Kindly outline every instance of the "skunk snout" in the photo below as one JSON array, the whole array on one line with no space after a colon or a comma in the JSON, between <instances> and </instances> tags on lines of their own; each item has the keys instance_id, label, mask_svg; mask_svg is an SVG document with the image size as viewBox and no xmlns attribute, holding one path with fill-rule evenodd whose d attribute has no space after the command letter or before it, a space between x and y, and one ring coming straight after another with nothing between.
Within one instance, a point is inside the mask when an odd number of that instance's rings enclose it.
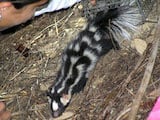
<instances>
[{"instance_id":1,"label":"skunk snout","mask_svg":"<svg viewBox=\"0 0 160 120\"><path fill-rule=\"evenodd\" d=\"M51 106L51 110L52 110L51 114L53 118L60 117L58 116L62 115L63 111L64 113L65 107L66 106L64 106L60 103L58 103L54 101L52 101Z\"/></svg>"},{"instance_id":2,"label":"skunk snout","mask_svg":"<svg viewBox=\"0 0 160 120\"><path fill-rule=\"evenodd\" d=\"M51 109L51 113L52 117L53 117L55 118L60 116L65 110L65 109L68 105L71 99L71 96L67 94L61 94L57 92L57 89L56 91L53 87L52 89L50 89L47 93L49 104Z\"/></svg>"},{"instance_id":3,"label":"skunk snout","mask_svg":"<svg viewBox=\"0 0 160 120\"><path fill-rule=\"evenodd\" d=\"M63 112L62 110L58 110L53 112L52 113L52 117L55 118L60 116Z\"/></svg>"}]
</instances>

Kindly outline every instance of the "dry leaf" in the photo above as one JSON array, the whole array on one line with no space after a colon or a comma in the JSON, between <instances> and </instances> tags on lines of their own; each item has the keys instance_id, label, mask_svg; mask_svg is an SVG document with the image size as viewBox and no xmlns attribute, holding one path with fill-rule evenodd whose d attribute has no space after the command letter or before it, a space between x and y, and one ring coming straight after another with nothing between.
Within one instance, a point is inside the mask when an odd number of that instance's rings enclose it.
<instances>
[{"instance_id":1,"label":"dry leaf","mask_svg":"<svg viewBox=\"0 0 160 120\"><path fill-rule=\"evenodd\" d=\"M138 53L142 55L146 49L147 48L147 44L146 41L145 41L141 39L134 39L131 44L132 47L136 49Z\"/></svg>"}]
</instances>

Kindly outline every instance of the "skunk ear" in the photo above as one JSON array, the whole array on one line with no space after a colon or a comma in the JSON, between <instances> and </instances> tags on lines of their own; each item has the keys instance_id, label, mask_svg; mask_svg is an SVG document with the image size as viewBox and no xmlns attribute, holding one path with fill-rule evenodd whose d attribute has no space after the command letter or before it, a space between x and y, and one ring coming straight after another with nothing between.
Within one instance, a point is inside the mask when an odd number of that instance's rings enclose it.
<instances>
[{"instance_id":1,"label":"skunk ear","mask_svg":"<svg viewBox=\"0 0 160 120\"><path fill-rule=\"evenodd\" d=\"M61 98L60 99L60 100L63 104L64 105L66 106L70 101L71 99L71 95L65 94L63 94Z\"/></svg>"},{"instance_id":2,"label":"skunk ear","mask_svg":"<svg viewBox=\"0 0 160 120\"><path fill-rule=\"evenodd\" d=\"M53 98L53 96L50 91L46 91L46 95L51 98Z\"/></svg>"}]
</instances>

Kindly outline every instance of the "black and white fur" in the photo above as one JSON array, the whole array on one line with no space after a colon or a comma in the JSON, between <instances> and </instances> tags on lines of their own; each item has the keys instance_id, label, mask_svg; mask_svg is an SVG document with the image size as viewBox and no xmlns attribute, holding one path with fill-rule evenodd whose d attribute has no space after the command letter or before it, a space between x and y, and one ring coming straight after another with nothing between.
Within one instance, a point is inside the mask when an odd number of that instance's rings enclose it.
<instances>
[{"instance_id":1,"label":"black and white fur","mask_svg":"<svg viewBox=\"0 0 160 120\"><path fill-rule=\"evenodd\" d=\"M130 39L130 34L126 31L136 30L135 24L136 26L141 20L141 19L138 13L138 9L137 9L129 5L124 5L117 7L119 8L110 9L107 11L99 12L95 18L91 20L89 20L87 26L80 32L79 33L74 40L69 43L62 55L62 60L61 67L58 73L55 83L50 89L48 93L49 99L50 109L51 107L53 117L57 117L62 114L70 102L73 94L76 93L80 92L84 87L86 83L89 76L90 71L94 68L97 62L100 58L102 56L109 52L112 49L116 49L120 48L118 43L120 38L129 39Z\"/></svg>"}]
</instances>

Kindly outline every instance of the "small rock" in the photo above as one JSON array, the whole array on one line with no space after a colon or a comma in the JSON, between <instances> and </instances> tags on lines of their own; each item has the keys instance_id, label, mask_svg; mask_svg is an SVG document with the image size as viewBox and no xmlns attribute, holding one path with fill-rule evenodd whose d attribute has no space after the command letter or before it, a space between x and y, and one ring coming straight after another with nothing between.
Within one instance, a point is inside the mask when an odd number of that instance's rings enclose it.
<instances>
[{"instance_id":1,"label":"small rock","mask_svg":"<svg viewBox=\"0 0 160 120\"><path fill-rule=\"evenodd\" d=\"M82 10L83 9L83 5L80 4L78 7L79 10Z\"/></svg>"}]
</instances>

